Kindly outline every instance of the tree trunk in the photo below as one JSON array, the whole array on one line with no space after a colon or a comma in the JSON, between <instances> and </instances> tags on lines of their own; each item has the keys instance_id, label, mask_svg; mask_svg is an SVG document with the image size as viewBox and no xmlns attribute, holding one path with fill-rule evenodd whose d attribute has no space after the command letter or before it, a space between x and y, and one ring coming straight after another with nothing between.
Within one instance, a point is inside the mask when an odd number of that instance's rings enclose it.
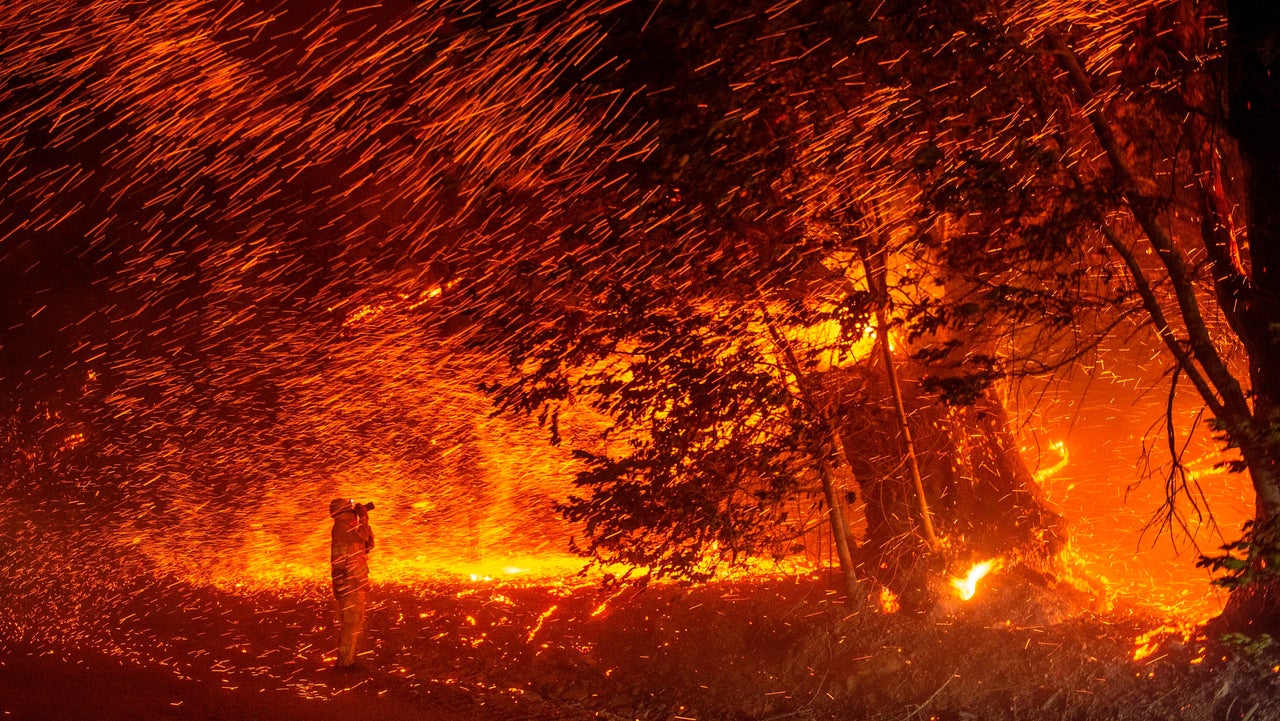
<instances>
[{"instance_id":1,"label":"tree trunk","mask_svg":"<svg viewBox=\"0 0 1280 721\"><path fill-rule=\"evenodd\" d=\"M1038 570L1047 571L1066 544L1066 525L1063 517L1052 509L1022 456L1009 424L1007 411L996 392L989 388L970 405L951 408L939 422L943 436L942 452L938 460L948 467L937 469L949 479L949 488L936 506L938 514L949 520L943 531L949 536L964 539L964 544L975 557L998 557L1014 558Z\"/></svg>"},{"instance_id":2,"label":"tree trunk","mask_svg":"<svg viewBox=\"0 0 1280 721\"><path fill-rule=\"evenodd\" d=\"M837 555L846 592L851 605L860 606L865 602L866 595L856 571L856 564L851 546L851 537L847 520L844 514L844 505L840 500L834 477L834 472L828 459L822 457L819 461L819 469L824 497L826 501L828 521Z\"/></svg>"},{"instance_id":3,"label":"tree trunk","mask_svg":"<svg viewBox=\"0 0 1280 721\"><path fill-rule=\"evenodd\" d=\"M884 256L886 251L882 250L870 257L864 254L863 264L870 288L878 300L875 312L876 332L876 343L881 351L888 388L894 403L895 417L902 446L903 459L910 474L915 495L922 535L931 550L938 551L941 546L935 532L929 505L919 468L914 442L902 397L902 391L889 338L889 325L887 321L887 308L889 304Z\"/></svg>"},{"instance_id":4,"label":"tree trunk","mask_svg":"<svg viewBox=\"0 0 1280 721\"><path fill-rule=\"evenodd\" d=\"M1280 580L1277 576L1278 569L1267 567L1265 557L1274 555L1280 547L1280 526L1276 523L1280 516L1273 497L1275 489L1280 486L1280 479L1275 474L1276 449L1261 443L1246 443L1241 445L1241 453L1249 470L1256 497L1254 524L1245 537L1249 545L1247 550L1250 574L1256 574L1252 581L1232 588L1227 604L1217 622L1223 628L1273 634L1280 633Z\"/></svg>"},{"instance_id":5,"label":"tree trunk","mask_svg":"<svg viewBox=\"0 0 1280 721\"><path fill-rule=\"evenodd\" d=\"M1256 502L1250 559L1255 571L1264 572L1264 580L1234 589L1223 617L1234 626L1252 626L1271 631L1280 630L1280 580L1276 576L1277 568L1265 569L1264 556L1280 551L1280 423L1276 417L1280 404L1280 201L1280 137L1275 132L1280 125L1280 4L1266 0L1228 0L1228 81L1230 130L1237 140L1245 176L1245 205L1250 263L1250 283L1253 295L1247 312L1255 318L1243 328L1248 351L1253 405L1253 419L1248 429L1227 429L1239 444L1255 490Z\"/></svg>"},{"instance_id":6,"label":"tree trunk","mask_svg":"<svg viewBox=\"0 0 1280 721\"><path fill-rule=\"evenodd\" d=\"M827 504L827 515L834 545L837 552L841 574L850 606L862 608L867 602L866 591L858 576L857 565L851 546L853 537L843 512L844 508L832 465L832 456L847 462L845 448L827 402L814 392L789 343L774 325L767 311L763 311L764 324L784 363L795 380L798 397L810 410L823 416L824 436L811 452L817 462L824 498Z\"/></svg>"},{"instance_id":7,"label":"tree trunk","mask_svg":"<svg viewBox=\"0 0 1280 721\"><path fill-rule=\"evenodd\" d=\"M897 415L887 380L880 369L859 365L829 372L824 386L838 386L845 402L837 409L843 440L866 506L867 535L862 547L863 565L877 582L894 590L905 610L925 610L935 601L936 581L944 576L949 562L956 568L997 557L1039 573L1052 572L1054 559L1065 544L1066 530L1061 517L1049 507L1019 451L1000 400L994 393L983 394L971 407L949 407L933 394L920 393L917 381L902 384L901 400L916 446L921 482L929 497L938 535L946 538L945 553L932 553L916 531L917 496L911 474L897 449ZM918 378L923 369L909 363L898 365L906 378Z\"/></svg>"}]
</instances>

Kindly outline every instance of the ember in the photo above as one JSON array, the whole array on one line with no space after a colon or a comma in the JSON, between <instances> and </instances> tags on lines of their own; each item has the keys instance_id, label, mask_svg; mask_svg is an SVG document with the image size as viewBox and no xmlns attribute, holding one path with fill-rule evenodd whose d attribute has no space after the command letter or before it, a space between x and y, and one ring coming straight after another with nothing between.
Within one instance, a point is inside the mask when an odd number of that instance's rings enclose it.
<instances>
[{"instance_id":1,"label":"ember","mask_svg":"<svg viewBox=\"0 0 1280 721\"><path fill-rule=\"evenodd\" d=\"M879 593L879 606L882 613L887 614L893 614L899 612L901 608L897 595L890 589L886 587L881 587Z\"/></svg>"}]
</instances>

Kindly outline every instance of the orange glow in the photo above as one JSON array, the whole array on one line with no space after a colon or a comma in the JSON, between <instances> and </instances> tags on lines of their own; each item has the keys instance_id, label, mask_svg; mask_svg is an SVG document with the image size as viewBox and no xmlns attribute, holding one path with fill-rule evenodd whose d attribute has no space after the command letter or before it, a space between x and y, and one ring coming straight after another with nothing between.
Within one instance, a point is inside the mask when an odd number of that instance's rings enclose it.
<instances>
[{"instance_id":1,"label":"orange glow","mask_svg":"<svg viewBox=\"0 0 1280 721\"><path fill-rule=\"evenodd\" d=\"M1133 660L1138 661L1151 657L1167 640L1175 639L1184 644L1189 642L1200 625L1209 619L1207 617L1195 621L1177 622L1161 625L1136 637L1134 641L1135 649L1132 656ZM1204 649L1201 649L1199 655L1190 662L1194 664L1202 663L1204 658Z\"/></svg>"},{"instance_id":2,"label":"orange glow","mask_svg":"<svg viewBox=\"0 0 1280 721\"><path fill-rule=\"evenodd\" d=\"M1049 449L1059 457L1058 461L1052 465L1041 469L1035 472L1034 477L1037 483L1043 484L1047 480L1051 478L1057 474L1067 466L1069 462L1069 451L1064 441L1055 441L1049 445ZM1067 489L1072 490L1073 486Z\"/></svg>"},{"instance_id":3,"label":"orange glow","mask_svg":"<svg viewBox=\"0 0 1280 721\"><path fill-rule=\"evenodd\" d=\"M527 641L532 642L534 638L541 629L546 619L557 610L558 606L557 605L553 605L541 614L540 614L535 624L528 634Z\"/></svg>"},{"instance_id":4,"label":"orange glow","mask_svg":"<svg viewBox=\"0 0 1280 721\"><path fill-rule=\"evenodd\" d=\"M897 595L891 589L881 586L879 596L879 603L881 610L884 614L892 614L900 611L900 606Z\"/></svg>"},{"instance_id":5,"label":"orange glow","mask_svg":"<svg viewBox=\"0 0 1280 721\"><path fill-rule=\"evenodd\" d=\"M952 578L950 582L952 586L958 593L961 600L969 601L976 594L977 586L980 580L993 570L997 562L993 559L973 565L964 578Z\"/></svg>"}]
</instances>

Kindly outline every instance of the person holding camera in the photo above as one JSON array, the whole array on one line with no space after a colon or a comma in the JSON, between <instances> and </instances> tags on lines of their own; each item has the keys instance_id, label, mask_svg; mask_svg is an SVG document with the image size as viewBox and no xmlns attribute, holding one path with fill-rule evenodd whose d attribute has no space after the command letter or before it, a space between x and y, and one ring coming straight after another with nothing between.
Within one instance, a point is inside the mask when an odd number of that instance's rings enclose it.
<instances>
[{"instance_id":1,"label":"person holding camera","mask_svg":"<svg viewBox=\"0 0 1280 721\"><path fill-rule=\"evenodd\" d=\"M369 581L368 555L375 542L367 514L374 504L360 504L351 499L339 498L330 502L330 514L334 522L331 537L331 567L334 593L339 609L340 632L336 668L349 670L355 666L357 643L363 626Z\"/></svg>"}]
</instances>

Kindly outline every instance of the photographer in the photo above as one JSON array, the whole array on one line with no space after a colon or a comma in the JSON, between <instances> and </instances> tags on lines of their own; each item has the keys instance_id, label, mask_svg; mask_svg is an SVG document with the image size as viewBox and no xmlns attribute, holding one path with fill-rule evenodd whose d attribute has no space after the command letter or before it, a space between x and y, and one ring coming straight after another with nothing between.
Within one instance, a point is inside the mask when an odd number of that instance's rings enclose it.
<instances>
[{"instance_id":1,"label":"photographer","mask_svg":"<svg viewBox=\"0 0 1280 721\"><path fill-rule=\"evenodd\" d=\"M368 554L374 545L373 533L368 521L368 510L373 509L373 504L359 504L351 499L339 498L330 502L330 514L334 521L331 537L331 568L334 592L339 611L340 633L336 668L349 669L355 666L356 648L363 624L369 579Z\"/></svg>"}]
</instances>

